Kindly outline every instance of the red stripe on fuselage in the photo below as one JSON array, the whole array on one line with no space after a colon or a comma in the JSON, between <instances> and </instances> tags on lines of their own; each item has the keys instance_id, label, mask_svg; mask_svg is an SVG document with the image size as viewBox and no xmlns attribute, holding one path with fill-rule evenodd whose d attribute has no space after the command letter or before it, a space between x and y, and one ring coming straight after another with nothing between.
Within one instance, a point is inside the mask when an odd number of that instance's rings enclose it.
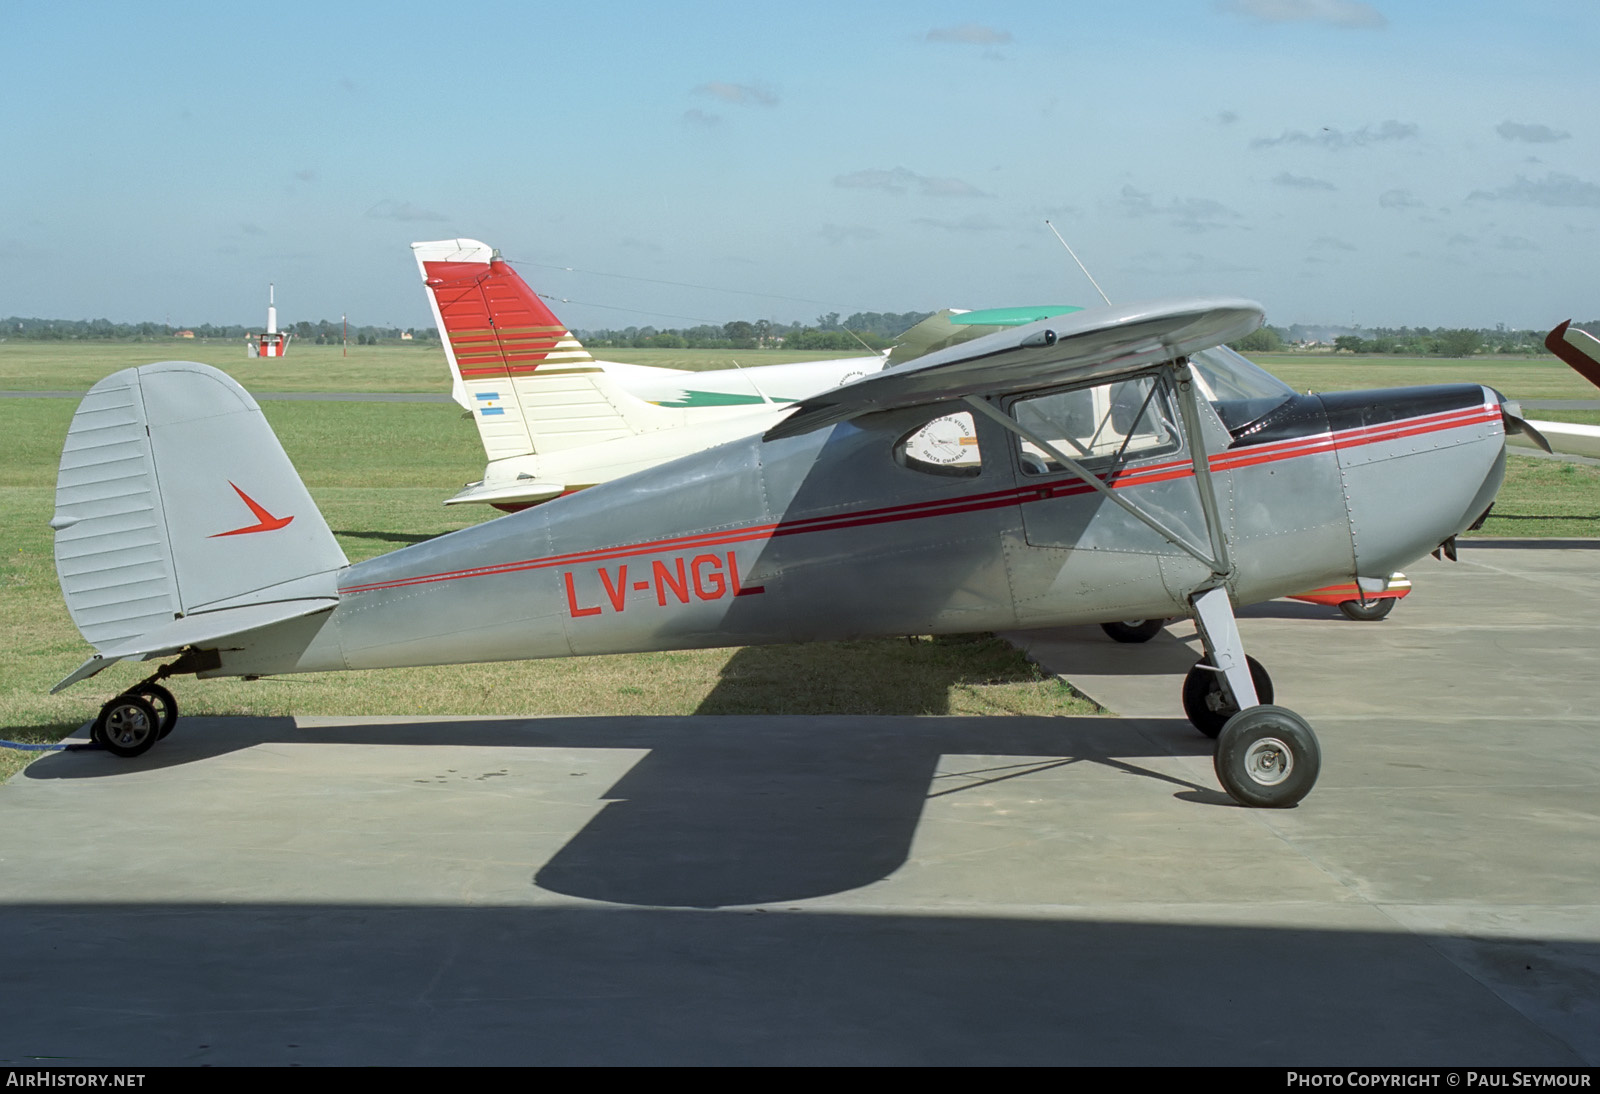
<instances>
[{"instance_id":1,"label":"red stripe on fuselage","mask_svg":"<svg viewBox=\"0 0 1600 1094\"><path fill-rule=\"evenodd\" d=\"M1087 493L1096 489L1081 478L1019 487L940 501L910 503L836 515L782 521L558 555L343 587L341 595L610 560L625 557L758 541L787 536L962 514ZM1221 472L1338 449L1350 449L1394 439L1499 420L1500 412L1496 404L1485 403L1476 407L1261 445L1218 454L1209 460L1210 469ZM1126 489L1191 476L1194 468L1189 460L1175 460L1122 471L1104 480L1114 489Z\"/></svg>"}]
</instances>

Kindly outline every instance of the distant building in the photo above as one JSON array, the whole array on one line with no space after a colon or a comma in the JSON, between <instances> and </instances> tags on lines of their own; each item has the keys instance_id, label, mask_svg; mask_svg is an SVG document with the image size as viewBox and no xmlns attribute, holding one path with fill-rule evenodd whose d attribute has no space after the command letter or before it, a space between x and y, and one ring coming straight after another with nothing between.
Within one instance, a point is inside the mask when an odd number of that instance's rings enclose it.
<instances>
[{"instance_id":1,"label":"distant building","mask_svg":"<svg viewBox=\"0 0 1600 1094\"><path fill-rule=\"evenodd\" d=\"M174 337L190 339L194 339L196 336L192 330L182 330L174 332Z\"/></svg>"},{"instance_id":2,"label":"distant building","mask_svg":"<svg viewBox=\"0 0 1600 1094\"><path fill-rule=\"evenodd\" d=\"M401 332L400 336L400 340L413 340L413 335L409 332Z\"/></svg>"}]
</instances>

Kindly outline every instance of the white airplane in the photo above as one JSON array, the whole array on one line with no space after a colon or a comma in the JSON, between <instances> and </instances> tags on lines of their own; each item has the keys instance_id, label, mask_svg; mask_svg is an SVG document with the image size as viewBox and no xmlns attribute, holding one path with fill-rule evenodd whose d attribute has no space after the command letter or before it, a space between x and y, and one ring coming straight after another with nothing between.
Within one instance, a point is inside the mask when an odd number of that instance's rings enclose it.
<instances>
[{"instance_id":1,"label":"white airplane","mask_svg":"<svg viewBox=\"0 0 1600 1094\"><path fill-rule=\"evenodd\" d=\"M468 484L444 504L483 503L511 512L769 428L797 401L865 377L895 363L1011 326L1079 310L1066 306L1002 309L986 312L944 311L907 331L892 354L699 372L596 360L496 250L476 240L454 239L411 244L439 328L452 376L452 398L474 417L488 460L483 480ZM930 434L930 443L949 441Z\"/></svg>"}]
</instances>

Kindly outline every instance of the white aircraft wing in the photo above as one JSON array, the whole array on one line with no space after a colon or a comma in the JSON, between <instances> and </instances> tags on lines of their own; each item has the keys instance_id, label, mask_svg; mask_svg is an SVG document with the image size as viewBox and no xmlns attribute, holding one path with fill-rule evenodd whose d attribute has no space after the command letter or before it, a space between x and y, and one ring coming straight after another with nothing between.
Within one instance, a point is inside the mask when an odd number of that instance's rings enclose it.
<instances>
[{"instance_id":1,"label":"white aircraft wing","mask_svg":"<svg viewBox=\"0 0 1600 1094\"><path fill-rule=\"evenodd\" d=\"M1054 317L989 335L924 356L799 402L792 413L765 433L765 440L794 436L874 412L952 400L967 395L996 395L1073 382L1096 380L1134 371L1243 337L1263 324L1262 305L1238 298L1182 298L1086 310Z\"/></svg>"}]
</instances>

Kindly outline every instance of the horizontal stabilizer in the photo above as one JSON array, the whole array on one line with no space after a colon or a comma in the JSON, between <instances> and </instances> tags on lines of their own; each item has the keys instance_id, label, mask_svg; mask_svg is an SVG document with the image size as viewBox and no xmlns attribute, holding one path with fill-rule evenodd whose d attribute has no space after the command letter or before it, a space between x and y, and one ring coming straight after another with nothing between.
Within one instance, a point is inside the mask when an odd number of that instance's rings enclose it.
<instances>
[{"instance_id":1,"label":"horizontal stabilizer","mask_svg":"<svg viewBox=\"0 0 1600 1094\"><path fill-rule=\"evenodd\" d=\"M1232 298L1193 298L1091 309L1045 319L940 350L798 403L793 413L764 434L768 440L794 436L874 412L952 400L969 395L1001 395L1060 384L1094 381L1135 371L1240 338L1258 328L1264 319L1261 304Z\"/></svg>"},{"instance_id":2,"label":"horizontal stabilizer","mask_svg":"<svg viewBox=\"0 0 1600 1094\"><path fill-rule=\"evenodd\" d=\"M473 483L465 487L455 495L445 501L446 505L474 503L479 504L516 504L533 505L561 495L566 489L565 485L529 480L517 480L504 483Z\"/></svg>"},{"instance_id":3,"label":"horizontal stabilizer","mask_svg":"<svg viewBox=\"0 0 1600 1094\"><path fill-rule=\"evenodd\" d=\"M120 660L156 658L176 653L188 646L199 646L228 636L331 609L339 603L336 593L330 596L242 606L201 613L179 619L138 637L121 647L108 648L91 658L50 690L54 694Z\"/></svg>"}]
</instances>

